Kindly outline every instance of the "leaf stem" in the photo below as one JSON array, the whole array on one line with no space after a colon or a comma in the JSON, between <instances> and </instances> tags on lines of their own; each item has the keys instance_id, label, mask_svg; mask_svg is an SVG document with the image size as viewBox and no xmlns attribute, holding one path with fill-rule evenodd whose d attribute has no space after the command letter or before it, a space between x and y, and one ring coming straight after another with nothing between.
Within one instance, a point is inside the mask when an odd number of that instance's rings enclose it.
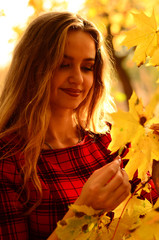
<instances>
[{"instance_id":1,"label":"leaf stem","mask_svg":"<svg viewBox=\"0 0 159 240\"><path fill-rule=\"evenodd\" d=\"M129 202L136 193L144 187L145 187L145 186L149 181L151 178L151 176L144 184L134 191L128 199L124 207L125 208L123 208L118 221L116 226L115 229L112 239L113 240L117 232L118 227L123 214Z\"/></svg>"}]
</instances>

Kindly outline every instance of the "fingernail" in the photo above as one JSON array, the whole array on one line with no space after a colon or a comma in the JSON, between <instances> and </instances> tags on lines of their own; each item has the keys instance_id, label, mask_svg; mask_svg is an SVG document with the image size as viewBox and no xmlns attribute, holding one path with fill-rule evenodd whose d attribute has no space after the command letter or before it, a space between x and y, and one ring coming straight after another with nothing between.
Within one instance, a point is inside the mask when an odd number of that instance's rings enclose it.
<instances>
[{"instance_id":1,"label":"fingernail","mask_svg":"<svg viewBox=\"0 0 159 240\"><path fill-rule=\"evenodd\" d=\"M118 155L116 159L120 162L118 163L121 163L121 157L119 156Z\"/></svg>"}]
</instances>

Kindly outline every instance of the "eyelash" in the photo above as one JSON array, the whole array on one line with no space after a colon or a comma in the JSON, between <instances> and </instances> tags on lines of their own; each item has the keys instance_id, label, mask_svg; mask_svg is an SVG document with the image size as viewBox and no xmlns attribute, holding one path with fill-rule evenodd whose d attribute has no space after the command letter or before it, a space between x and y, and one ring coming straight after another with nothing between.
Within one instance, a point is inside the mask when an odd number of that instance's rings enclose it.
<instances>
[{"instance_id":1,"label":"eyelash","mask_svg":"<svg viewBox=\"0 0 159 240\"><path fill-rule=\"evenodd\" d=\"M93 65L89 67L80 67L85 71L92 71L90 72L94 71L94 65ZM72 65L70 64L62 64L61 63L60 68L68 68Z\"/></svg>"},{"instance_id":2,"label":"eyelash","mask_svg":"<svg viewBox=\"0 0 159 240\"><path fill-rule=\"evenodd\" d=\"M62 64L61 63L60 68L66 68L70 66L70 64Z\"/></svg>"},{"instance_id":3,"label":"eyelash","mask_svg":"<svg viewBox=\"0 0 159 240\"><path fill-rule=\"evenodd\" d=\"M93 65L89 67L84 67L82 68L86 71L92 71L90 72L94 71L94 65Z\"/></svg>"}]
</instances>

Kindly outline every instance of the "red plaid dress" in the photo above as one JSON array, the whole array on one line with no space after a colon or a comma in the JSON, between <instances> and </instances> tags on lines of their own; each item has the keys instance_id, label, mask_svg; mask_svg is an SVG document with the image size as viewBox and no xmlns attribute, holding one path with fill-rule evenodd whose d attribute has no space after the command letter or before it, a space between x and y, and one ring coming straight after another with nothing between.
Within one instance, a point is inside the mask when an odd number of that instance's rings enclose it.
<instances>
[{"instance_id":1,"label":"red plaid dress","mask_svg":"<svg viewBox=\"0 0 159 240\"><path fill-rule=\"evenodd\" d=\"M52 150L42 150L38 161L37 170L41 182L43 194L41 204L28 216L23 215L26 210L25 204L26 198L24 193L19 199L19 195L23 181L21 174L21 166L24 162L18 151L18 147L16 145L16 140L10 144L10 136L0 140L0 158L8 150L14 146L16 152L15 156L0 160L0 224L1 222L0 231L0 239L7 240L21 240L32 239L37 240L46 239L56 227L57 222L62 219L65 214L68 210L68 205L74 202L79 195L85 182L94 171L112 160L114 157L109 154L107 147L110 142L110 134L102 135L96 135L92 137L86 133L82 142L74 146L62 149ZM29 186L31 190L29 203L27 205L28 208L32 206L38 199L36 191L31 182Z\"/></svg>"},{"instance_id":2,"label":"red plaid dress","mask_svg":"<svg viewBox=\"0 0 159 240\"><path fill-rule=\"evenodd\" d=\"M0 159L4 153L13 147L16 154L13 156L0 160L0 240L38 240L47 239L48 237L56 227L57 222L62 219L65 214L68 210L68 205L74 202L80 194L84 183L94 171L114 159L115 155L111 155L107 148L111 140L110 134L90 136L87 132L82 142L74 146L62 149L54 150L42 150L38 161L37 170L41 182L43 194L41 204L29 215L25 215L26 207L25 203L26 199L26 194L19 195L23 183L23 179L21 173L21 167L24 163L24 160L18 151L18 147L15 140L10 142L11 137L6 137L0 140ZM31 191L30 195L30 199L27 205L28 208L32 206L39 199L36 190L30 181L29 186Z\"/></svg>"}]
</instances>

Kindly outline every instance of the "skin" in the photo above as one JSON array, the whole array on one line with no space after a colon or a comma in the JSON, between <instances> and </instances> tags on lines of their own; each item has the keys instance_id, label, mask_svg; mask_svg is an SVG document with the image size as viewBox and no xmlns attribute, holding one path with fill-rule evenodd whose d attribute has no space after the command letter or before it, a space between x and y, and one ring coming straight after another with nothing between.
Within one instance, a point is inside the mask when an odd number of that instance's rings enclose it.
<instances>
[{"instance_id":1,"label":"skin","mask_svg":"<svg viewBox=\"0 0 159 240\"><path fill-rule=\"evenodd\" d=\"M56 70L53 77L51 87L51 93L52 93L50 101L51 109L51 117L49 127L46 136L46 142L50 143L53 148L59 148L71 146L78 142L78 135L76 127L72 119L73 112L86 97L92 87L93 83L93 70L96 52L95 48L95 44L93 40L89 34L81 31L74 32L70 32L67 37L64 54L63 60L62 61Z\"/></svg>"},{"instance_id":2,"label":"skin","mask_svg":"<svg viewBox=\"0 0 159 240\"><path fill-rule=\"evenodd\" d=\"M52 90L51 103L53 106L54 111L64 111L69 109L70 116L72 113L73 109L77 108L80 103L84 100L91 88L93 83L93 70L95 59L96 52L95 48L95 44L93 40L90 35L81 31L73 32L68 33L64 52L64 56L62 61L59 66L56 70L52 82Z\"/></svg>"},{"instance_id":3,"label":"skin","mask_svg":"<svg viewBox=\"0 0 159 240\"><path fill-rule=\"evenodd\" d=\"M81 31L70 32L67 37L63 61L55 72L52 82L52 95L50 100L51 108L51 118L46 137L46 141L50 143L53 148L59 148L71 146L77 143L78 137L77 129L72 120L72 115L73 111L85 98L91 89L93 84L93 68L95 56L95 44L93 40L88 34ZM110 211L117 207L130 193L130 186L128 177L125 171L120 168L121 157L117 157L114 161L95 171L90 177L84 185L81 193L74 204L90 206L97 210L102 209L106 211ZM50 236L47 240L58 240L55 231ZM66 219L73 216L73 213L70 209L66 214L63 219ZM82 91L69 90L67 89L77 89Z\"/></svg>"}]
</instances>

